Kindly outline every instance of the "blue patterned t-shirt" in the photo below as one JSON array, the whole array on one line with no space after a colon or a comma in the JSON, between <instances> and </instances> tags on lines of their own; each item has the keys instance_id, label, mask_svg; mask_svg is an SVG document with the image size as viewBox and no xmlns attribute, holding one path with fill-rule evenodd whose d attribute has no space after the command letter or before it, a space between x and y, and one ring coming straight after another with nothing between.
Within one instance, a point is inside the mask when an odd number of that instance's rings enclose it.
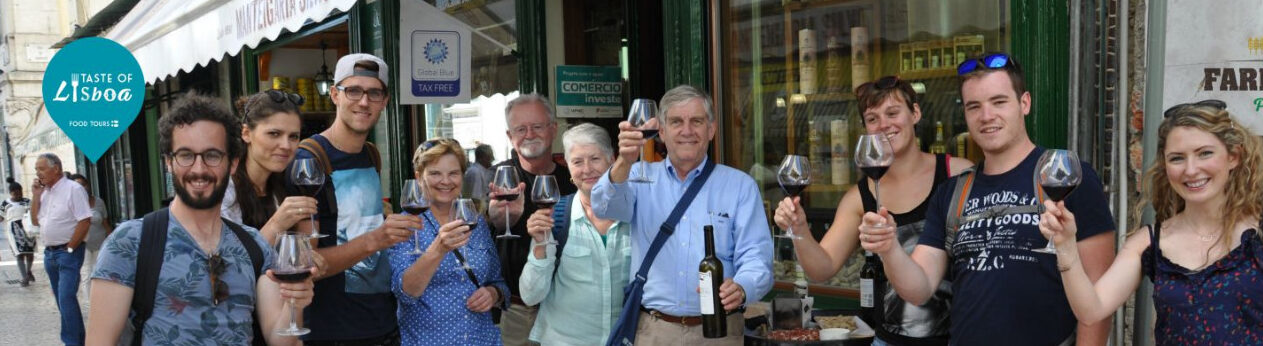
<instances>
[{"instance_id":1,"label":"blue patterned t-shirt","mask_svg":"<svg viewBox=\"0 0 1263 346\"><path fill-rule=\"evenodd\" d=\"M229 298L217 305L212 304L212 285L208 271L209 254L202 250L188 233L172 215L167 225L168 235L152 315L144 325L144 344L179 345L227 344L244 345L251 344L253 315L256 304L256 278L251 260L243 244L226 225L222 227L218 251L228 265L221 279L228 285ZM105 240L91 278L107 280L134 288L139 244L143 229L141 220L130 220L121 225ZM273 251L254 228L243 226L263 252L263 272L273 266Z\"/></svg>"}]
</instances>

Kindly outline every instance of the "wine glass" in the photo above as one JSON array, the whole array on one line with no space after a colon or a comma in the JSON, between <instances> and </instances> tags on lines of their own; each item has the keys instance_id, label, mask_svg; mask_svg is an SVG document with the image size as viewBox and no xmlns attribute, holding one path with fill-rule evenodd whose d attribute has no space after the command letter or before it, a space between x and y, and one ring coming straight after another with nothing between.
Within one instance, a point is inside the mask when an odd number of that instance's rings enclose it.
<instances>
[{"instance_id":1,"label":"wine glass","mask_svg":"<svg viewBox=\"0 0 1263 346\"><path fill-rule=\"evenodd\" d=\"M460 220L470 228L471 233L478 223L479 214L472 199L464 198L459 198L453 205L453 212L455 219ZM460 261L462 270L472 270L472 268L460 253L458 249L453 250Z\"/></svg>"},{"instance_id":2,"label":"wine glass","mask_svg":"<svg viewBox=\"0 0 1263 346\"><path fill-rule=\"evenodd\" d=\"M429 202L425 195L424 188L417 179L408 179L404 181L401 197L401 208L409 214L422 218L424 213L429 209ZM413 237L414 248L410 253L415 255L419 255L423 253L420 243L420 230L414 230Z\"/></svg>"},{"instance_id":3,"label":"wine glass","mask_svg":"<svg viewBox=\"0 0 1263 346\"><path fill-rule=\"evenodd\" d=\"M800 155L787 155L783 160L779 169L777 178L781 187L789 197L797 197L810 183L810 166L807 158ZM778 237L796 239L802 239L793 233L792 226L787 228L786 234L776 236Z\"/></svg>"},{"instance_id":4,"label":"wine glass","mask_svg":"<svg viewBox=\"0 0 1263 346\"><path fill-rule=\"evenodd\" d=\"M326 179L326 177L323 170L314 158L303 158L292 161L290 169L290 177L302 196L315 198L319 193ZM328 235L321 233L316 226L314 212L310 217L313 230L309 238L322 238Z\"/></svg>"},{"instance_id":5,"label":"wine glass","mask_svg":"<svg viewBox=\"0 0 1263 346\"><path fill-rule=\"evenodd\" d=\"M885 134L866 134L859 137L854 155L855 163L867 177L871 178L874 182L873 194L878 208L881 207L879 190L881 177L885 174L894 161L894 153L891 144Z\"/></svg>"},{"instance_id":6,"label":"wine glass","mask_svg":"<svg viewBox=\"0 0 1263 346\"><path fill-rule=\"evenodd\" d=\"M497 168L493 181L494 185L503 192L516 188L521 183L515 167L507 165ZM505 218L506 224L505 233L496 237L502 239L508 239L519 238L519 236L511 233L511 225L509 221L509 212L507 204L505 207ZM494 199L509 202L518 199L518 194L499 193Z\"/></svg>"},{"instance_id":7,"label":"wine glass","mask_svg":"<svg viewBox=\"0 0 1263 346\"><path fill-rule=\"evenodd\" d=\"M540 175L535 177L531 194L532 201L542 209L550 209L560 200L560 192L558 188L557 181L553 175ZM551 238L551 231L546 234L546 240L545 244L558 244Z\"/></svg>"},{"instance_id":8,"label":"wine glass","mask_svg":"<svg viewBox=\"0 0 1263 346\"><path fill-rule=\"evenodd\" d=\"M309 236L296 233L292 231L288 231L278 236L273 269L273 275L278 281L286 283L296 283L306 281L311 275L311 270L314 266L312 251L308 242ZM287 328L279 329L275 331L278 335L289 336L298 336L308 334L311 329L299 327L296 320L297 310L292 297L288 302L290 306L290 320Z\"/></svg>"},{"instance_id":9,"label":"wine glass","mask_svg":"<svg viewBox=\"0 0 1263 346\"><path fill-rule=\"evenodd\" d=\"M657 104L653 99L634 99L631 105L628 117L628 122L642 133L644 140L653 139L658 135L659 129L657 124L649 124L657 113ZM638 183L652 183L653 181L647 174L647 164L644 155L644 150L641 150L640 165L640 172L637 176L627 181Z\"/></svg>"},{"instance_id":10,"label":"wine glass","mask_svg":"<svg viewBox=\"0 0 1263 346\"><path fill-rule=\"evenodd\" d=\"M1043 153L1037 163L1037 181L1048 198L1054 202L1059 202L1065 199L1080 183L1082 179L1082 170L1080 160L1074 152L1060 149L1050 149ZM1056 254L1056 249L1053 241L1050 238L1046 246L1032 251L1050 254Z\"/></svg>"}]
</instances>

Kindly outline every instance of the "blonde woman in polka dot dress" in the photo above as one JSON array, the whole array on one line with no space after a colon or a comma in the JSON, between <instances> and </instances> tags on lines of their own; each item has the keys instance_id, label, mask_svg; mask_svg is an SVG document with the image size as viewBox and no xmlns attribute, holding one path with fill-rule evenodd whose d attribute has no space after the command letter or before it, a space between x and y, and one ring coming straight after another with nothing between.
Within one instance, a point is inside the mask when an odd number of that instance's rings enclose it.
<instances>
[{"instance_id":1,"label":"blonde woman in polka dot dress","mask_svg":"<svg viewBox=\"0 0 1263 346\"><path fill-rule=\"evenodd\" d=\"M413 157L416 179L422 182L431 208L420 216L425 227L416 231L417 241L398 242L390 251L390 263L392 271L392 289L398 300L398 317L402 345L501 345L501 334L492 319L491 308L506 309L509 291L500 273L500 263L490 231L484 219L480 217L476 226L467 226L453 215L452 206L460 196L464 172L468 163L460 144L450 139L436 139L423 143ZM470 270L463 269L461 258L469 263ZM412 253L418 247L423 251L420 255Z\"/></svg>"}]
</instances>

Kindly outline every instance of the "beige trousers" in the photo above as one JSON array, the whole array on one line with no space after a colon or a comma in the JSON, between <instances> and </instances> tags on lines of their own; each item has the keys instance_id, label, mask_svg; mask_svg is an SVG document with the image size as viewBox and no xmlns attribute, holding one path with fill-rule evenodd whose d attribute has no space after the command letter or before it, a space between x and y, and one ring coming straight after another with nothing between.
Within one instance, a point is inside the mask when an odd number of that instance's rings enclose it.
<instances>
[{"instance_id":1,"label":"beige trousers","mask_svg":"<svg viewBox=\"0 0 1263 346\"><path fill-rule=\"evenodd\" d=\"M533 346L539 344L529 341L529 335L531 330L535 322L538 310L538 307L528 307L517 304L510 304L510 308L502 313L499 326L501 333L503 344L506 346Z\"/></svg>"},{"instance_id":2,"label":"beige trousers","mask_svg":"<svg viewBox=\"0 0 1263 346\"><path fill-rule=\"evenodd\" d=\"M702 325L686 326L681 324L664 321L656 318L642 311L639 319L635 342L636 346L645 345L677 345L698 346L721 345L742 345L744 340L744 322L742 313L730 314L727 319L727 337L715 339L704 338Z\"/></svg>"}]
</instances>

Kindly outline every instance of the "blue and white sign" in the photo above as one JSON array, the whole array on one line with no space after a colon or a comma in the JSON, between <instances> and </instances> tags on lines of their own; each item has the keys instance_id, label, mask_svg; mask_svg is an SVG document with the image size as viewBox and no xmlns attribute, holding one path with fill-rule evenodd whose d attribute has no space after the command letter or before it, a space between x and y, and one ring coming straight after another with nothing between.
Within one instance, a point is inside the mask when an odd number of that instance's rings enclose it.
<instances>
[{"instance_id":1,"label":"blue and white sign","mask_svg":"<svg viewBox=\"0 0 1263 346\"><path fill-rule=\"evenodd\" d=\"M114 41L97 37L90 37L77 40L67 45L54 56L45 71L42 88L44 102L52 119L89 161L96 162L131 124L138 115L145 96L145 83L140 66L134 56L124 47Z\"/></svg>"},{"instance_id":2,"label":"blue and white sign","mask_svg":"<svg viewBox=\"0 0 1263 346\"><path fill-rule=\"evenodd\" d=\"M471 99L471 31L468 26L441 10L422 1L402 1L401 6L402 17L410 20L401 21L400 41L402 46L400 74L400 104L450 103L465 103Z\"/></svg>"}]
</instances>

